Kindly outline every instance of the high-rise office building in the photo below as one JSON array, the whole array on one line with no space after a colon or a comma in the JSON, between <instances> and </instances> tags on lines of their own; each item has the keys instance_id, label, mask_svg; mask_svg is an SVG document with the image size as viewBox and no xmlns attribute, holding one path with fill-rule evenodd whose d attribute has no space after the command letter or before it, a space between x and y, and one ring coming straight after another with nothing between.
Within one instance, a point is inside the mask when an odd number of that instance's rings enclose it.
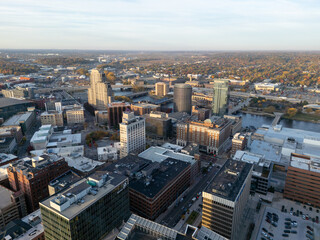
<instances>
[{"instance_id":1,"label":"high-rise office building","mask_svg":"<svg viewBox=\"0 0 320 240\"><path fill-rule=\"evenodd\" d=\"M25 194L25 196L27 207L29 213L38 209L39 201L49 196L48 186L49 182L64 173L69 170L68 165L64 158L53 155L43 155L39 157L33 157L32 159L26 158L20 160L15 162L11 163L7 170L10 186L14 191L19 191L19 190Z\"/></svg>"},{"instance_id":2,"label":"high-rise office building","mask_svg":"<svg viewBox=\"0 0 320 240\"><path fill-rule=\"evenodd\" d=\"M105 74L102 70L93 69L91 72L90 77L90 87L88 90L88 103L94 107L99 110L104 110L106 109L108 104L112 102L112 89L110 83L107 82Z\"/></svg>"},{"instance_id":3,"label":"high-rise office building","mask_svg":"<svg viewBox=\"0 0 320 240\"><path fill-rule=\"evenodd\" d=\"M162 97L167 95L168 93L168 86L167 84L162 82L159 82L155 84L155 94L158 96Z\"/></svg>"},{"instance_id":4,"label":"high-rise office building","mask_svg":"<svg viewBox=\"0 0 320 240\"><path fill-rule=\"evenodd\" d=\"M184 84L175 84L174 87L174 111L177 112L186 112L189 114L191 114L192 104L192 88L190 85Z\"/></svg>"},{"instance_id":5,"label":"high-rise office building","mask_svg":"<svg viewBox=\"0 0 320 240\"><path fill-rule=\"evenodd\" d=\"M108 105L107 109L108 113L108 116L107 120L109 128L116 127L117 129L120 122L121 124L123 112L132 110L129 103L121 102L114 102L109 104Z\"/></svg>"},{"instance_id":6,"label":"high-rise office building","mask_svg":"<svg viewBox=\"0 0 320 240\"><path fill-rule=\"evenodd\" d=\"M113 229L118 228L130 217L129 202L129 182L127 177L117 174L104 171L99 171L71 185L67 188L41 202L40 205L42 220L44 226L45 236L47 240L65 239L72 240L97 240L104 239Z\"/></svg>"},{"instance_id":7,"label":"high-rise office building","mask_svg":"<svg viewBox=\"0 0 320 240\"><path fill-rule=\"evenodd\" d=\"M213 115L222 116L226 114L228 109L228 100L229 84L229 80L223 79L219 79L214 81L214 95L213 100L212 111Z\"/></svg>"},{"instance_id":8,"label":"high-rise office building","mask_svg":"<svg viewBox=\"0 0 320 240\"><path fill-rule=\"evenodd\" d=\"M244 209L250 193L250 188L252 169L252 164L232 160L228 160L203 193L203 203L202 226L206 227L229 239L233 240L237 239L241 230L241 223Z\"/></svg>"},{"instance_id":9,"label":"high-rise office building","mask_svg":"<svg viewBox=\"0 0 320 240\"><path fill-rule=\"evenodd\" d=\"M123 157L128 155L128 153L135 152L140 152L144 150L145 150L146 141L145 124L145 119L139 116L135 116L133 112L124 112L123 114L122 123L119 124L120 128L120 138L121 148L120 157Z\"/></svg>"}]
</instances>

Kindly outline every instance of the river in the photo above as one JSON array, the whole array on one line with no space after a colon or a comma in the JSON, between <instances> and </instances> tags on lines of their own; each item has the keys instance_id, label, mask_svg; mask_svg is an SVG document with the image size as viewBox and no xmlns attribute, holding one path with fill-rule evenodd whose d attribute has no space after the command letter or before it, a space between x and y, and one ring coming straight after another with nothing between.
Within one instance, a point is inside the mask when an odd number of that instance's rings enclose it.
<instances>
[{"instance_id":1,"label":"river","mask_svg":"<svg viewBox=\"0 0 320 240\"><path fill-rule=\"evenodd\" d=\"M238 116L242 116L242 126L244 127L255 126L253 127L258 128L265 124L270 126L274 118L272 117L257 115L242 113L236 115ZM300 129L310 131L320 132L320 124L309 122L300 121L284 119L281 119L279 123L280 124L284 127Z\"/></svg>"}]
</instances>

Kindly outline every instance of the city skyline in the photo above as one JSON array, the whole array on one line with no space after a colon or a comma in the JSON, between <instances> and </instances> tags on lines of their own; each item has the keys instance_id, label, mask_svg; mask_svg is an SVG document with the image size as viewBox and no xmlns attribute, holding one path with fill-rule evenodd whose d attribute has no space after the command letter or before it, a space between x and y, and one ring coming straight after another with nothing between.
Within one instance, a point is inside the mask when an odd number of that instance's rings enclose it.
<instances>
[{"instance_id":1,"label":"city skyline","mask_svg":"<svg viewBox=\"0 0 320 240\"><path fill-rule=\"evenodd\" d=\"M306 1L237 1L233 0L223 1L163 1L159 2L142 0L102 1L95 0L89 3L85 1L56 1L54 5L48 1L11 1L5 0L0 7L1 37L0 44L1 48L18 49L69 49L104 50L146 50L175 51L254 50L320 50L320 38L319 27L320 17L318 13L320 7L320 3L312 0Z\"/></svg>"}]
</instances>

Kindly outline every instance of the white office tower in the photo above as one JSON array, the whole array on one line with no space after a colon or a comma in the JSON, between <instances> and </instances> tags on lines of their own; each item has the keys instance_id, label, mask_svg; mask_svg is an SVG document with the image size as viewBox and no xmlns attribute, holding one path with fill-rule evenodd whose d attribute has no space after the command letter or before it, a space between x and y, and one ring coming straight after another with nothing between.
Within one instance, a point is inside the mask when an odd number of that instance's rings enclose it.
<instances>
[{"instance_id":1,"label":"white office tower","mask_svg":"<svg viewBox=\"0 0 320 240\"><path fill-rule=\"evenodd\" d=\"M121 158L126 156L130 153L135 152L135 153L139 153L145 150L146 141L145 126L145 119L139 116L135 116L133 112L124 112L123 115L122 119L122 123L118 124L120 125L120 137L121 149L120 156Z\"/></svg>"},{"instance_id":2,"label":"white office tower","mask_svg":"<svg viewBox=\"0 0 320 240\"><path fill-rule=\"evenodd\" d=\"M155 94L158 96L162 97L167 95L168 93L168 85L166 83L162 82L159 82L155 84Z\"/></svg>"},{"instance_id":3,"label":"white office tower","mask_svg":"<svg viewBox=\"0 0 320 240\"><path fill-rule=\"evenodd\" d=\"M103 110L107 109L107 105L112 102L112 89L110 83L107 82L105 74L102 70L93 69L91 72L90 77L90 87L88 90L88 103L94 107L98 110Z\"/></svg>"}]
</instances>

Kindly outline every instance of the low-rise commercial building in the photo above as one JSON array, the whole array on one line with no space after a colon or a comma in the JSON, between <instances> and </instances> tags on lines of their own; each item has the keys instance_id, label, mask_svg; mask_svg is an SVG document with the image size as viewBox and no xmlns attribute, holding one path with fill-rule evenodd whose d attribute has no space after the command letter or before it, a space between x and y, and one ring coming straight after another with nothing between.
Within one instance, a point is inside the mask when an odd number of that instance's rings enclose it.
<instances>
[{"instance_id":1,"label":"low-rise commercial building","mask_svg":"<svg viewBox=\"0 0 320 240\"><path fill-rule=\"evenodd\" d=\"M121 146L120 142L117 142L113 144L105 147L99 147L97 148L98 160L101 161L114 161L118 160L120 154Z\"/></svg>"},{"instance_id":2,"label":"low-rise commercial building","mask_svg":"<svg viewBox=\"0 0 320 240\"><path fill-rule=\"evenodd\" d=\"M233 137L232 141L232 145L231 154L234 155L239 150L243 150L247 147L247 143L248 139L247 134L243 133L236 133Z\"/></svg>"},{"instance_id":3,"label":"low-rise commercial building","mask_svg":"<svg viewBox=\"0 0 320 240\"><path fill-rule=\"evenodd\" d=\"M250 193L250 186L252 169L252 165L248 163L238 161L228 160L203 193L203 203L202 226L208 228L229 239L234 240L238 239L239 234L241 230L240 226L243 215L244 208Z\"/></svg>"},{"instance_id":4,"label":"low-rise commercial building","mask_svg":"<svg viewBox=\"0 0 320 240\"><path fill-rule=\"evenodd\" d=\"M42 226L40 210L38 210L26 216L21 219L17 219L12 221L3 228L0 231L0 239L11 240L45 240L43 225Z\"/></svg>"},{"instance_id":5,"label":"low-rise commercial building","mask_svg":"<svg viewBox=\"0 0 320 240\"><path fill-rule=\"evenodd\" d=\"M74 124L83 123L85 122L84 113L84 109L81 107L76 107L78 108L69 109L71 110L66 110L67 125L68 124Z\"/></svg>"},{"instance_id":6,"label":"low-rise commercial building","mask_svg":"<svg viewBox=\"0 0 320 240\"><path fill-rule=\"evenodd\" d=\"M14 152L17 146L17 143L15 138L13 137L6 137L4 138L0 138L0 151L1 153L5 153L9 154Z\"/></svg>"},{"instance_id":7,"label":"low-rise commercial building","mask_svg":"<svg viewBox=\"0 0 320 240\"><path fill-rule=\"evenodd\" d=\"M21 112L27 111L28 107L30 107L34 106L34 103L30 102L30 101L14 99L15 98L0 98L0 118L4 118L4 120L5 120L18 113Z\"/></svg>"},{"instance_id":8,"label":"low-rise commercial building","mask_svg":"<svg viewBox=\"0 0 320 240\"><path fill-rule=\"evenodd\" d=\"M63 115L62 111L47 111L42 113L40 119L41 117L41 124L44 125L60 126L64 126Z\"/></svg>"},{"instance_id":9,"label":"low-rise commercial building","mask_svg":"<svg viewBox=\"0 0 320 240\"><path fill-rule=\"evenodd\" d=\"M18 157L12 154L0 153L0 166L3 166L9 164L11 162L18 160Z\"/></svg>"},{"instance_id":10,"label":"low-rise commercial building","mask_svg":"<svg viewBox=\"0 0 320 240\"><path fill-rule=\"evenodd\" d=\"M275 83L271 83L264 82L260 83L255 83L255 90L260 91L279 91L279 84Z\"/></svg>"},{"instance_id":11,"label":"low-rise commercial building","mask_svg":"<svg viewBox=\"0 0 320 240\"><path fill-rule=\"evenodd\" d=\"M172 149L164 147L156 147L152 146L141 153L138 156L147 160L151 160L152 162L156 162L160 163L165 160L170 158L186 162L191 164L190 179L191 183L193 182L200 171L201 163L200 161L196 160L194 156L188 154L182 153L183 149L180 149L180 151L176 149Z\"/></svg>"},{"instance_id":12,"label":"low-rise commercial building","mask_svg":"<svg viewBox=\"0 0 320 240\"><path fill-rule=\"evenodd\" d=\"M31 108L30 111L29 111L22 113L17 114L13 116L7 120L1 125L3 126L20 126L21 128L23 133L26 133L31 127L35 122L35 113Z\"/></svg>"},{"instance_id":13,"label":"low-rise commercial building","mask_svg":"<svg viewBox=\"0 0 320 240\"><path fill-rule=\"evenodd\" d=\"M233 160L241 161L253 164L253 167L251 183L251 191L266 195L270 186L270 183L273 165L271 161L270 160L266 160L265 161L264 156L244 151L242 151L238 150L235 154L233 158Z\"/></svg>"},{"instance_id":14,"label":"low-rise commercial building","mask_svg":"<svg viewBox=\"0 0 320 240\"><path fill-rule=\"evenodd\" d=\"M153 111L160 111L160 106L158 105L146 103L134 103L136 104L131 104L131 111L133 111L135 115L140 116L151 113Z\"/></svg>"},{"instance_id":15,"label":"low-rise commercial building","mask_svg":"<svg viewBox=\"0 0 320 240\"><path fill-rule=\"evenodd\" d=\"M20 143L23 137L22 129L21 126L1 126L0 129L0 138L10 137L14 137L15 138L17 143Z\"/></svg>"}]
</instances>

